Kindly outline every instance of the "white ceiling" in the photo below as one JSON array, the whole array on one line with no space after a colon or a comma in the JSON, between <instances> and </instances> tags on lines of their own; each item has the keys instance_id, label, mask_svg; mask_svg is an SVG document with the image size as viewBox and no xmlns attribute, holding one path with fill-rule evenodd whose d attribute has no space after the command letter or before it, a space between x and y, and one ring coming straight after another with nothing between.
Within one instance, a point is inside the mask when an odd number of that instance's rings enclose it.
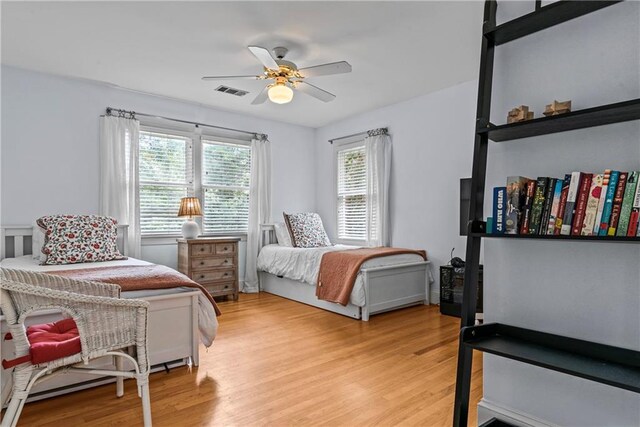
<instances>
[{"instance_id":1,"label":"white ceiling","mask_svg":"<svg viewBox=\"0 0 640 427\"><path fill-rule=\"evenodd\" d=\"M438 90L476 77L479 61L482 2L152 2L3 2L1 6L1 63L33 70L106 82L130 89L192 101L222 109L314 127L318 127L348 116ZM302 67L343 60L353 65L353 73L313 78L309 82L338 95L334 102L324 103L299 92L288 105L276 105L269 102L256 106L249 104L263 86L264 82L247 80L204 82L199 78L204 75L259 74L262 67L246 48L249 43L266 47L284 46L290 49L287 59ZM250 91L250 95L240 98L212 91L219 83Z\"/></svg>"}]
</instances>

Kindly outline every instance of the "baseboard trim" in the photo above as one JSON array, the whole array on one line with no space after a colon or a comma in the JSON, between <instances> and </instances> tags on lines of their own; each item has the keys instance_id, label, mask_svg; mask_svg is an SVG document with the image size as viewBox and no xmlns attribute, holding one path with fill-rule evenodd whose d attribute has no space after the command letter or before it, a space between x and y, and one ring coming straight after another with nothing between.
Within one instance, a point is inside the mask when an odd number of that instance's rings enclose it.
<instances>
[{"instance_id":1,"label":"baseboard trim","mask_svg":"<svg viewBox=\"0 0 640 427\"><path fill-rule=\"evenodd\" d=\"M478 404L478 426L492 418L496 418L519 427L553 427L554 425L522 412L496 404L483 398Z\"/></svg>"}]
</instances>

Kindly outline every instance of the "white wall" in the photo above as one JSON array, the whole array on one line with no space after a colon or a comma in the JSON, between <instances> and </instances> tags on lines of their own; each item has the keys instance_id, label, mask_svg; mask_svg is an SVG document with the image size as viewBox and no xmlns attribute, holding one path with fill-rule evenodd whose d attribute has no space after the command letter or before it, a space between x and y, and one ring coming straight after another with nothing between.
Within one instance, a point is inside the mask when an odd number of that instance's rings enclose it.
<instances>
[{"instance_id":1,"label":"white wall","mask_svg":"<svg viewBox=\"0 0 640 427\"><path fill-rule=\"evenodd\" d=\"M538 241L512 241L487 239L484 246L485 314L487 321L495 321L632 349L640 351L640 246L632 244ZM521 104L529 105L539 118L545 105L555 99L562 101L572 98L574 110L640 97L640 2L624 2L593 14L500 47L496 51L492 123L504 123L508 109ZM485 354L484 375L484 399L491 404L552 425L579 426L640 426L640 398L637 394ZM576 170L598 172L608 168L623 170L640 170L640 124L638 121L490 145L487 188L504 184L507 175L544 176L562 177L564 173ZM533 2L499 2L498 13L501 21L533 8Z\"/></svg>"},{"instance_id":2,"label":"white wall","mask_svg":"<svg viewBox=\"0 0 640 427\"><path fill-rule=\"evenodd\" d=\"M269 134L272 145L273 167L273 216L280 219L282 210L298 211L313 210L315 204L313 162L314 129L217 110L196 104L143 94L93 82L49 75L2 65L2 91L1 222L6 225L27 224L43 215L55 213L97 213L99 208L99 161L98 154L99 118L107 106ZM143 259L176 267L176 246L144 246Z\"/></svg>"},{"instance_id":3,"label":"white wall","mask_svg":"<svg viewBox=\"0 0 640 427\"><path fill-rule=\"evenodd\" d=\"M471 175L477 82L467 82L453 87L346 119L318 129L316 133L316 206L332 239L336 238L336 222L333 147L327 140L379 127L388 127L392 137L391 202L391 228L392 246L426 249L433 264L433 271L436 282L432 287L431 298L439 298L439 266L448 263L451 248L456 247L456 255L465 258L465 239L459 236L459 179Z\"/></svg>"}]
</instances>

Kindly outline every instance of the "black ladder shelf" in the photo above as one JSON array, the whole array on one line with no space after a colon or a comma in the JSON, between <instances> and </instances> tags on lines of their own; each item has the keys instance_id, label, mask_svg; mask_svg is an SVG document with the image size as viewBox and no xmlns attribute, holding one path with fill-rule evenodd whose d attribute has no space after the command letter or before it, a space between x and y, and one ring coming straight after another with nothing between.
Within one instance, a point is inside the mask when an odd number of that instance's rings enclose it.
<instances>
[{"instance_id":1,"label":"black ladder shelf","mask_svg":"<svg viewBox=\"0 0 640 427\"><path fill-rule=\"evenodd\" d=\"M539 118L529 121L496 126L490 123L490 114L494 55L495 47L559 24L616 4L621 1L575 1L563 0L541 7L541 2L537 0L535 11L496 27L496 0L486 0L485 4L477 108L477 116L472 175L469 226L466 250L466 265L464 283L453 423L455 427L467 427L473 349L598 382L640 394L640 352L502 324L487 324L475 326L475 313L481 242L482 238L535 239L621 243L640 243L640 237L587 236L499 235L486 234L486 224L483 220L483 209L488 147L489 140L500 142L640 119L640 98L572 112L564 115ZM504 425L497 419L486 425Z\"/></svg>"}]
</instances>

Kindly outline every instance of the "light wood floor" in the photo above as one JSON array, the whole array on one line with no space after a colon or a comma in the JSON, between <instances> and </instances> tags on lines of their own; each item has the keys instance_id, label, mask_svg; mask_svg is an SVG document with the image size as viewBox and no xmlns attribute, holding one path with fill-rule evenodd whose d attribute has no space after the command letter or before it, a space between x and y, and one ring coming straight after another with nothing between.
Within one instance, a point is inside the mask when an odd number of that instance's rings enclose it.
<instances>
[{"instance_id":1,"label":"light wood floor","mask_svg":"<svg viewBox=\"0 0 640 427\"><path fill-rule=\"evenodd\" d=\"M368 324L264 293L257 295L241 295L239 302L222 302L219 335L210 350L201 349L200 366L190 371L187 367L173 369L169 374L163 372L152 374L150 381L154 426L183 426L326 425L330 426L393 425L451 426L459 319L440 315L437 307L420 306L374 316ZM126 381L125 397L117 399L114 384L26 405L19 426L141 426L141 407L133 381ZM481 357L477 354L474 364L470 425L476 425L475 403L480 399L482 391Z\"/></svg>"}]
</instances>

